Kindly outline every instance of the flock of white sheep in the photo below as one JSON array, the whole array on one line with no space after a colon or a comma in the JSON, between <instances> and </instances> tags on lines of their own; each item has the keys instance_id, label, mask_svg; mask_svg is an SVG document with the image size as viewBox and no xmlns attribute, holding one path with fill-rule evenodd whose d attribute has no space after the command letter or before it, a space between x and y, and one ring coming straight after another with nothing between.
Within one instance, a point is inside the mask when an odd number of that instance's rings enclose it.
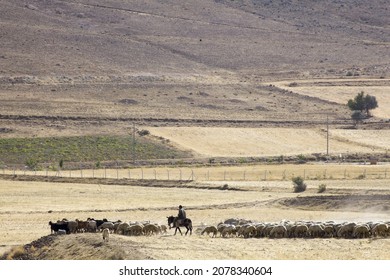
<instances>
[{"instance_id":1,"label":"flock of white sheep","mask_svg":"<svg viewBox=\"0 0 390 280\"><path fill-rule=\"evenodd\" d=\"M339 222L329 221L325 222L303 221L258 222L254 222L241 219L229 219L214 226L203 226L196 231L202 235L206 234L215 237L219 236L225 238L233 237L254 238L341 238L359 238L382 237L386 237L390 236L390 221L384 222Z\"/></svg>"}]
</instances>

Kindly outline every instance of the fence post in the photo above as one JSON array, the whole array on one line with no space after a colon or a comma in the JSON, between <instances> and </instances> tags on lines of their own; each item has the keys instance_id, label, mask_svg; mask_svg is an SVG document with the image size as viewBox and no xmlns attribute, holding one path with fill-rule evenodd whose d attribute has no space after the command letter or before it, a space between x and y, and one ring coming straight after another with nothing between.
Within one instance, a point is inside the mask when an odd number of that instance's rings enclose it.
<instances>
[{"instance_id":1,"label":"fence post","mask_svg":"<svg viewBox=\"0 0 390 280\"><path fill-rule=\"evenodd\" d=\"M154 174L155 180L157 180L156 171L154 168Z\"/></svg>"},{"instance_id":2,"label":"fence post","mask_svg":"<svg viewBox=\"0 0 390 280\"><path fill-rule=\"evenodd\" d=\"M191 176L192 180L191 178L192 182L194 179L194 172L195 171L191 170Z\"/></svg>"},{"instance_id":3,"label":"fence post","mask_svg":"<svg viewBox=\"0 0 390 280\"><path fill-rule=\"evenodd\" d=\"M144 177L143 168L141 168L141 178L143 181Z\"/></svg>"},{"instance_id":4,"label":"fence post","mask_svg":"<svg viewBox=\"0 0 390 280\"><path fill-rule=\"evenodd\" d=\"M131 179L131 175L130 170L129 168L128 173L129 179Z\"/></svg>"},{"instance_id":5,"label":"fence post","mask_svg":"<svg viewBox=\"0 0 390 280\"><path fill-rule=\"evenodd\" d=\"M167 170L168 180L170 180L170 175L169 170Z\"/></svg>"},{"instance_id":6,"label":"fence post","mask_svg":"<svg viewBox=\"0 0 390 280\"><path fill-rule=\"evenodd\" d=\"M324 172L324 179L326 179L327 173L327 169L325 169Z\"/></svg>"},{"instance_id":7,"label":"fence post","mask_svg":"<svg viewBox=\"0 0 390 280\"><path fill-rule=\"evenodd\" d=\"M106 173L106 167L104 167L104 178L106 179L107 174Z\"/></svg>"},{"instance_id":8,"label":"fence post","mask_svg":"<svg viewBox=\"0 0 390 280\"><path fill-rule=\"evenodd\" d=\"M182 180L182 170L180 169L179 168L180 178L179 178L181 182Z\"/></svg>"},{"instance_id":9,"label":"fence post","mask_svg":"<svg viewBox=\"0 0 390 280\"><path fill-rule=\"evenodd\" d=\"M224 171L224 181L226 181L226 171Z\"/></svg>"},{"instance_id":10,"label":"fence post","mask_svg":"<svg viewBox=\"0 0 390 280\"><path fill-rule=\"evenodd\" d=\"M282 180L286 180L286 170L283 171L283 176Z\"/></svg>"},{"instance_id":11,"label":"fence post","mask_svg":"<svg viewBox=\"0 0 390 280\"><path fill-rule=\"evenodd\" d=\"M344 171L344 179L346 179L346 168Z\"/></svg>"},{"instance_id":12,"label":"fence post","mask_svg":"<svg viewBox=\"0 0 390 280\"><path fill-rule=\"evenodd\" d=\"M267 179L267 170L265 170L264 173L264 181L268 180Z\"/></svg>"},{"instance_id":13,"label":"fence post","mask_svg":"<svg viewBox=\"0 0 390 280\"><path fill-rule=\"evenodd\" d=\"M303 178L305 181L306 177L306 169L304 169L304 173Z\"/></svg>"},{"instance_id":14,"label":"fence post","mask_svg":"<svg viewBox=\"0 0 390 280\"><path fill-rule=\"evenodd\" d=\"M246 171L244 169L243 178L244 182L246 179Z\"/></svg>"}]
</instances>

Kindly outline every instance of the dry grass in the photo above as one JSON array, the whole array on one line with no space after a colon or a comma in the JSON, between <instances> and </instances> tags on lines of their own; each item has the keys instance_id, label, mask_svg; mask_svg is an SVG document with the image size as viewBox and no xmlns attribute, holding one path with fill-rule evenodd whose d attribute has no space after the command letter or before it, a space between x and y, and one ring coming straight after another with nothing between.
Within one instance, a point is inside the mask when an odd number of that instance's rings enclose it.
<instances>
[{"instance_id":1,"label":"dry grass","mask_svg":"<svg viewBox=\"0 0 390 280\"><path fill-rule=\"evenodd\" d=\"M239 165L229 166L200 166L166 167L162 166L138 168L108 169L63 170L59 172L57 171L39 171L3 170L3 174L15 176L37 176L69 179L76 178L86 181L90 178L103 179L124 179L147 180L171 180L190 181L195 180L199 182L220 181L241 181L244 185L246 181L288 181L295 176L300 176L306 179L316 180L333 179L383 179L390 178L390 166L386 163L382 163L375 165L371 165L369 161L363 161L355 164L341 163L284 164L255 164L247 165L243 163Z\"/></svg>"},{"instance_id":2,"label":"dry grass","mask_svg":"<svg viewBox=\"0 0 390 280\"><path fill-rule=\"evenodd\" d=\"M358 205L352 204L347 208L303 208L296 208L277 203L281 199L298 197L292 191L292 182L229 182L229 187L236 187L246 191L207 189L196 188L196 183L190 188L156 188L131 186L29 182L2 181L0 211L2 231L7 233L1 236L0 242L2 250L30 242L50 233L48 222L64 218L70 219L91 217L127 221L143 221L148 220L164 224L168 215L175 214L177 205L182 204L187 208L187 214L194 222L195 229L205 224L214 225L228 218L243 218L257 221L306 220L325 221L329 220L340 221L350 220L357 221L375 221L388 219L388 210L369 207L369 201L363 201ZM313 240L299 240L239 239L209 238L195 234L190 237L172 236L172 229L166 236L136 237L111 236L110 242L123 249L124 253L108 250L103 256L115 258L133 258L135 253L141 256L156 259L388 259L386 239L374 240L349 240L335 239ZM298 195L305 197L325 195L316 193L321 182L327 185L326 195L359 194L375 193L382 194L389 193L388 188L389 180L326 180L324 181L307 181L308 187L307 191ZM78 235L62 236L55 245L58 249L50 254L48 258L80 259L80 255L71 250L72 254L67 254L66 248L74 246L79 242L84 251L80 252L84 259L101 258L90 248L101 242L101 235ZM224 182L214 182L215 186ZM56 248L51 246L50 252ZM99 245L100 250L105 250Z\"/></svg>"},{"instance_id":3,"label":"dry grass","mask_svg":"<svg viewBox=\"0 0 390 280\"><path fill-rule=\"evenodd\" d=\"M200 156L209 157L233 157L293 155L317 153L326 153L327 144L326 139L326 130L318 128L226 128L215 127L213 128L186 127L148 127L147 129L154 135L168 139L179 147L186 150L191 150ZM369 130L365 131L330 129L330 135L329 146L331 154L385 152L390 146L390 130L376 131Z\"/></svg>"},{"instance_id":4,"label":"dry grass","mask_svg":"<svg viewBox=\"0 0 390 280\"><path fill-rule=\"evenodd\" d=\"M330 79L316 80L296 80L297 85L293 87L290 87L291 81L286 81L274 83L279 87L290 90L300 94L318 98L341 104L346 105L349 99L353 99L359 92L363 91L367 94L375 96L378 102L378 107L371 113L377 117L388 119L390 118L390 100L389 96L390 84L390 79L360 79L352 79L334 80Z\"/></svg>"}]
</instances>

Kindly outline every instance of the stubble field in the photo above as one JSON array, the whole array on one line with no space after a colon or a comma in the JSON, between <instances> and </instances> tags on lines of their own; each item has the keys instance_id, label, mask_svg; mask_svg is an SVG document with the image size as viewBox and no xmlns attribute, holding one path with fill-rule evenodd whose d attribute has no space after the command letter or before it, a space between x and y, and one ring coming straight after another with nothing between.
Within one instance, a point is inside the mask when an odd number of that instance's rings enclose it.
<instances>
[{"instance_id":1,"label":"stubble field","mask_svg":"<svg viewBox=\"0 0 390 280\"><path fill-rule=\"evenodd\" d=\"M196 183L192 182L177 187L122 185L103 185L99 184L9 181L2 181L0 216L2 232L1 239L1 252L29 243L51 233L48 221L56 221L64 218L82 220L92 217L99 219L106 218L113 221L119 220L128 222L147 221L165 224L167 215L176 215L177 205L182 204L186 207L188 216L193 220L194 233L190 236L173 235L173 228L167 234L150 236L123 236L112 233L109 245L102 244L101 234L81 233L55 237L50 246L40 249L47 259L103 259L112 258L135 259L271 259L389 259L389 243L387 238L373 238L355 239L333 238L315 239L299 238L295 239L287 238L276 239L264 238L214 238L204 235L199 235L199 228L205 225L215 225L229 218L237 218L261 222L300 221L330 221L341 222L345 221L364 222L388 221L390 194L388 189L389 179L368 179L364 180L307 180L308 188L306 192L298 195L292 191L291 181L246 182L220 181ZM327 192L320 194L316 193L321 182L327 185ZM298 198L302 201L298 205L292 204L289 199ZM221 189L223 184L228 184L229 188ZM315 197L321 197L319 205Z\"/></svg>"}]
</instances>

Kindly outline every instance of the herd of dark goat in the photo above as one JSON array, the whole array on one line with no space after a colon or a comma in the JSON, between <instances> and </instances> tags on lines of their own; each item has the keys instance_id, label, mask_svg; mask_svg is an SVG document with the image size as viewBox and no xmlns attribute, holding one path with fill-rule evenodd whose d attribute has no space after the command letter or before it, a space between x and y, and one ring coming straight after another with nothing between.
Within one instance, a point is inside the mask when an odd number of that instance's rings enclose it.
<instances>
[{"instance_id":1,"label":"herd of dark goat","mask_svg":"<svg viewBox=\"0 0 390 280\"><path fill-rule=\"evenodd\" d=\"M123 222L120 220L114 221L110 221L106 219L98 219L88 218L87 220L83 221L77 219L75 220L71 220L65 219L54 222L50 221L49 224L52 234L69 234L73 233L96 232L101 232L107 230L111 233L115 233L125 235L150 235L155 234L166 233L167 229L167 226L154 223L149 222L151 221L135 222Z\"/></svg>"}]
</instances>

